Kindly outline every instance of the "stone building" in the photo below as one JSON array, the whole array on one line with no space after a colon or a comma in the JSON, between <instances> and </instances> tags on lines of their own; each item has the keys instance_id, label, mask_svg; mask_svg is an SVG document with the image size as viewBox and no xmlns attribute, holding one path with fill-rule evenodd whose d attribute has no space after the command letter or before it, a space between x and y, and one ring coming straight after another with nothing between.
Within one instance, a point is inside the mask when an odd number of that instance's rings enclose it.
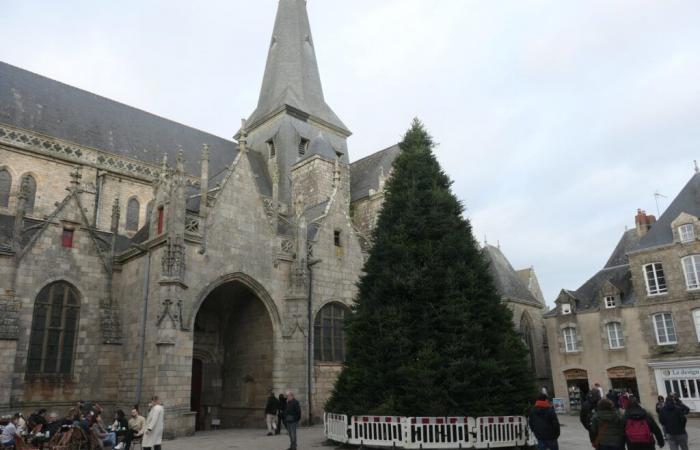
<instances>
[{"instance_id":1,"label":"stone building","mask_svg":"<svg viewBox=\"0 0 700 450\"><path fill-rule=\"evenodd\" d=\"M488 244L482 249L490 264L490 271L502 300L506 304L513 314L513 322L528 350L529 354L528 362L534 373L538 388L545 388L548 392L552 392L552 385L547 338L543 315L546 311L546 304L533 267L516 271L499 248Z\"/></svg>"},{"instance_id":2,"label":"stone building","mask_svg":"<svg viewBox=\"0 0 700 450\"><path fill-rule=\"evenodd\" d=\"M155 393L165 399L167 435L188 434L218 422L223 427L260 425L267 393L293 389L302 403L304 418L319 417L344 360L343 319L349 312L384 193L399 147L393 146L350 164L347 140L351 133L325 101L304 0L280 0L258 106L229 141L0 62L0 354L6 362L0 369L0 414L43 407L62 412L79 399L89 399L112 409L145 402ZM497 248L487 248L502 297L511 307L542 386L549 386L541 317L543 301L533 270L516 272Z\"/></svg>"},{"instance_id":3,"label":"stone building","mask_svg":"<svg viewBox=\"0 0 700 450\"><path fill-rule=\"evenodd\" d=\"M657 221L655 217L639 210L635 218L635 228L625 232L603 269L575 291L563 290L556 301L556 307L546 315L546 320L555 391L558 396L566 398L572 408L579 406L580 399L597 381L606 389L631 389L647 407L656 403L656 396L677 392L694 411L700 410L700 297L700 222L700 174L696 173Z\"/></svg>"},{"instance_id":4,"label":"stone building","mask_svg":"<svg viewBox=\"0 0 700 450\"><path fill-rule=\"evenodd\" d=\"M220 421L222 427L259 425L268 391L294 390L303 404L304 418L319 416L344 359L343 320L353 299L372 228L383 198L383 187L399 148L393 147L351 164L347 143L350 132L325 101L304 0L280 0L258 105L231 142L0 62L0 353L6 362L0 370L0 412L29 411L40 406L63 412L80 398L98 402L110 409L146 402L153 393L165 399L167 434L186 434Z\"/></svg>"}]
</instances>

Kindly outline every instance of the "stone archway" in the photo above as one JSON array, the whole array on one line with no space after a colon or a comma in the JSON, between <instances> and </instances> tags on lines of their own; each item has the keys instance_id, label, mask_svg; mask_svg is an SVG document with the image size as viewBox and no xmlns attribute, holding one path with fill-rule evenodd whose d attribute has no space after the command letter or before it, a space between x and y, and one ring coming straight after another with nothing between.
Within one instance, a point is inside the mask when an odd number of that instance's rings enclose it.
<instances>
[{"instance_id":1,"label":"stone archway","mask_svg":"<svg viewBox=\"0 0 700 450\"><path fill-rule=\"evenodd\" d=\"M202 384L192 387L192 406L198 408L198 429L208 429L219 426L223 428L260 426L268 391L272 386L272 379L274 348L274 332L273 321L266 305L259 295L245 283L235 279L208 290L194 316L193 325L194 340L193 347L193 381Z\"/></svg>"}]
</instances>

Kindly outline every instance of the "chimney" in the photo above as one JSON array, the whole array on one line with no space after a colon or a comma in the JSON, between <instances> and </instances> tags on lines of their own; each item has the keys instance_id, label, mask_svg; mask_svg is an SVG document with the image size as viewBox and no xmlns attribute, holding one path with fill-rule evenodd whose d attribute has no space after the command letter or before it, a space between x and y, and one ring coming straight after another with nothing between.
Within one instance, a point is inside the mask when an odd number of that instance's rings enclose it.
<instances>
[{"instance_id":1,"label":"chimney","mask_svg":"<svg viewBox=\"0 0 700 450\"><path fill-rule=\"evenodd\" d=\"M637 233L639 237L646 235L656 221L656 217L652 215L647 215L645 210L638 209L635 217L635 221Z\"/></svg>"}]
</instances>

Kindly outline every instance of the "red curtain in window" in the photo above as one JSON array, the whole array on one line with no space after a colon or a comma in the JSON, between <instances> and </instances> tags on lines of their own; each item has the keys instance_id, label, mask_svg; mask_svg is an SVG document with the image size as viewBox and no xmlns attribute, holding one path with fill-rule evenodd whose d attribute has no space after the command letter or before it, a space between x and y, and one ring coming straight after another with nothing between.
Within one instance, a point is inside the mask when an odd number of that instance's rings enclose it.
<instances>
[{"instance_id":1,"label":"red curtain in window","mask_svg":"<svg viewBox=\"0 0 700 450\"><path fill-rule=\"evenodd\" d=\"M164 210L163 206L158 208L157 227L157 234L161 235L163 231L164 215Z\"/></svg>"},{"instance_id":2,"label":"red curtain in window","mask_svg":"<svg viewBox=\"0 0 700 450\"><path fill-rule=\"evenodd\" d=\"M66 229L63 230L62 239L62 246L66 248L72 248L73 244L74 230Z\"/></svg>"}]
</instances>

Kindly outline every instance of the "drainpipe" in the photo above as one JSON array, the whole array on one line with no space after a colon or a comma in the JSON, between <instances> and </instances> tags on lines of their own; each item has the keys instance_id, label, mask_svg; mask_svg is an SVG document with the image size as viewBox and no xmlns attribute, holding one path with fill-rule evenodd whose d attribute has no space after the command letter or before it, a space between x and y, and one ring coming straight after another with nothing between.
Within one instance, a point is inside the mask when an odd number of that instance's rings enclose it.
<instances>
[{"instance_id":1,"label":"drainpipe","mask_svg":"<svg viewBox=\"0 0 700 450\"><path fill-rule=\"evenodd\" d=\"M143 298L142 318L141 325L140 348L139 365L137 379L137 387L135 404L140 404L142 393L143 376L145 355L145 348L146 332L148 308L150 279L151 257L152 253L144 247L139 246L137 247L148 252L148 256L144 273Z\"/></svg>"},{"instance_id":2,"label":"drainpipe","mask_svg":"<svg viewBox=\"0 0 700 450\"><path fill-rule=\"evenodd\" d=\"M316 259L308 262L307 267L309 271L309 283L307 307L307 322L308 326L307 333L307 394L309 425L313 425L312 404L312 372L313 366L312 343L313 322L312 319L313 287L313 266L323 261L320 259Z\"/></svg>"}]
</instances>

